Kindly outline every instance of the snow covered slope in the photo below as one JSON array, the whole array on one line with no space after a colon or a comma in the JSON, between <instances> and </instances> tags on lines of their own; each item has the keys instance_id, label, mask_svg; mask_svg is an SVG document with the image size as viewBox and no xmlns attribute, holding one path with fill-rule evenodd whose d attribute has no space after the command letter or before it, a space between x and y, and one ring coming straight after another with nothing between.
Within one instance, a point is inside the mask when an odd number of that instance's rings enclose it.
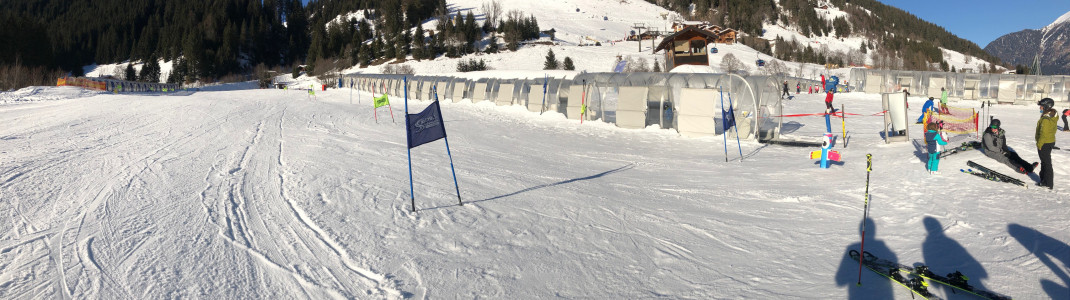
<instances>
[{"instance_id":1,"label":"snow covered slope","mask_svg":"<svg viewBox=\"0 0 1070 300\"><path fill-rule=\"evenodd\" d=\"M866 175L865 154L874 154L869 186L871 223L866 228L866 250L907 264L926 263L936 272L963 271L977 285L1022 299L1065 299L1070 293L1070 218L1067 214L1070 166L1056 164L1056 193L988 181L957 172L970 159L1003 171L1011 171L974 151L944 159L941 176L924 172L923 154L911 143L883 144L880 117L848 117L849 140L835 142L845 161L822 170L807 155L812 149L741 143L742 161L733 140L726 163L722 137L686 139L667 129L624 130L598 122L579 123L552 112L541 116L519 107L496 107L489 103L441 103L464 206L458 206L444 142L438 141L412 150L417 212L411 210L401 99L392 99L395 122L382 107L376 123L368 94L331 89L312 102L301 91L221 89L167 96L102 94L81 98L0 105L0 173L0 298L263 298L454 299L459 298L910 299L908 291L866 270L858 287L858 265L844 257L846 249L858 247ZM1030 107L998 106L993 110L1008 131L1008 144L1032 162L1037 158L1031 138L1037 113ZM836 96L848 111L866 115L881 111L879 96L854 93ZM820 117L785 118L785 130L796 136L819 136L825 124ZM822 95L801 95L786 104L785 114L823 110ZM1056 150L1054 161L1070 160L1070 152ZM1067 133L1058 133L1058 145L1069 149ZM413 101L409 110L418 112L429 103ZM936 293L952 298L950 290L932 287Z\"/></svg>"},{"instance_id":2,"label":"snow covered slope","mask_svg":"<svg viewBox=\"0 0 1070 300\"><path fill-rule=\"evenodd\" d=\"M574 62L578 72L611 72L619 55L623 59L645 59L647 69L652 69L654 63L664 64L664 52L653 53L652 49L659 40L639 42L623 41L637 23L667 31L673 20L681 20L682 16L653 4L639 0L597 0L587 1L565 0L548 6L539 1L523 0L501 0L503 12L517 10L536 17L542 30L556 29L557 45L528 45L515 52L505 51L495 54L475 54L456 59L441 57L432 60L416 61L410 60L401 64L410 65L418 75L447 74L455 75L458 62L482 58L492 70L531 71L542 70L546 55L551 49L559 61L569 56ZM780 37L790 41L794 39L802 45L809 45L819 51L847 53L858 50L865 39L858 36L845 38L829 37L807 37L802 35L797 28L766 23L764 38L772 40ZM766 74L769 70L756 66L755 61L761 59L770 62L774 59L738 42L733 45L716 45L719 53L709 55L711 72L723 73L720 63L727 54L731 54L745 63L745 72L752 74ZM848 68L826 71L823 65L805 63L785 62L788 75L817 80L820 73L825 72L846 76ZM957 69L976 69L979 64L988 62L953 51L944 49L946 61ZM480 19L484 18L482 8L483 0L449 0L451 12L465 14L471 12ZM356 66L348 69L342 73L383 73L385 64L362 69ZM816 8L820 16L828 18L847 15L843 10L834 7L827 9ZM603 46L578 46L585 41L599 41ZM433 20L423 24L424 29L434 29L437 22ZM869 55L860 54L868 64L872 62ZM540 72L531 77L542 77Z\"/></svg>"}]
</instances>

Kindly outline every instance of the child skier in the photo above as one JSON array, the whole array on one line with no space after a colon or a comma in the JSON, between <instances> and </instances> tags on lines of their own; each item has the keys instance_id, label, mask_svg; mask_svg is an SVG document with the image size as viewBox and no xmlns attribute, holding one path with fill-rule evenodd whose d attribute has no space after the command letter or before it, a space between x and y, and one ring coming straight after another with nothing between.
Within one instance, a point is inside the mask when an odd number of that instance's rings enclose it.
<instances>
[{"instance_id":1,"label":"child skier","mask_svg":"<svg viewBox=\"0 0 1070 300\"><path fill-rule=\"evenodd\" d=\"M821 78L822 89L826 92L825 104L826 102L826 113L831 113L835 111L835 110L832 104L833 98L833 94L835 89L835 85L838 84L838 80L835 76L831 77L828 83L826 83L825 77L822 73Z\"/></svg>"},{"instance_id":2,"label":"child skier","mask_svg":"<svg viewBox=\"0 0 1070 300\"><path fill-rule=\"evenodd\" d=\"M934 106L934 100L936 100L932 97L929 97L928 99L923 106L922 111L922 115L918 117L917 124L919 124L923 123L923 119L925 118L927 112L936 112L937 110Z\"/></svg>"},{"instance_id":3,"label":"child skier","mask_svg":"<svg viewBox=\"0 0 1070 300\"><path fill-rule=\"evenodd\" d=\"M939 161L940 152L943 150L943 145L947 145L947 142L942 131L940 123L929 123L926 128L925 138L928 143L929 161L928 159L927 167L930 174L938 175Z\"/></svg>"}]
</instances>

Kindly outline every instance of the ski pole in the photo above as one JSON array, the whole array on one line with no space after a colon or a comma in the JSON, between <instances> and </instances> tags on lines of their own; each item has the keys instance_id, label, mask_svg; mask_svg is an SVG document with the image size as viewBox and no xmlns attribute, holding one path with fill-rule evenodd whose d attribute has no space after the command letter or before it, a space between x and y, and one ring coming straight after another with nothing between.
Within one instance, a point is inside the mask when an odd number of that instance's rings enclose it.
<instances>
[{"instance_id":1,"label":"ski pole","mask_svg":"<svg viewBox=\"0 0 1070 300\"><path fill-rule=\"evenodd\" d=\"M859 255L859 266L858 279L857 286L861 286L861 272L863 264L864 243L865 239L865 229L866 221L868 218L868 206L869 196L868 191L870 174L872 170L872 155L867 153L867 172L865 193L864 216L862 223L862 238Z\"/></svg>"},{"instance_id":2,"label":"ski pole","mask_svg":"<svg viewBox=\"0 0 1070 300\"><path fill-rule=\"evenodd\" d=\"M846 148L847 147L846 134L845 124L846 114L844 111L845 106L843 105L845 104L841 104L841 112L840 110L841 116L841 120L843 133L842 137L844 140L844 148Z\"/></svg>"}]
</instances>

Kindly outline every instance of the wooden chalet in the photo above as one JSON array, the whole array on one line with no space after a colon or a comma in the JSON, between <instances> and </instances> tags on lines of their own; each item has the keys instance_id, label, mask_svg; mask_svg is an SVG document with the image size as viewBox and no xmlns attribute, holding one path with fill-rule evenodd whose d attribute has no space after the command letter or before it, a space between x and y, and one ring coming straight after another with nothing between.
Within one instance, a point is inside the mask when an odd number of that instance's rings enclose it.
<instances>
[{"instance_id":1,"label":"wooden chalet","mask_svg":"<svg viewBox=\"0 0 1070 300\"><path fill-rule=\"evenodd\" d=\"M723 44L734 44L736 41L738 33L736 30L729 28L725 28L715 32L718 37L716 43Z\"/></svg>"},{"instance_id":2,"label":"wooden chalet","mask_svg":"<svg viewBox=\"0 0 1070 300\"><path fill-rule=\"evenodd\" d=\"M684 27L675 33L664 38L654 50L655 53L664 49L665 51L667 70L671 70L677 66L684 65L709 65L708 52L708 45L718 40L719 36L707 30L702 29L697 26L689 26Z\"/></svg>"}]
</instances>

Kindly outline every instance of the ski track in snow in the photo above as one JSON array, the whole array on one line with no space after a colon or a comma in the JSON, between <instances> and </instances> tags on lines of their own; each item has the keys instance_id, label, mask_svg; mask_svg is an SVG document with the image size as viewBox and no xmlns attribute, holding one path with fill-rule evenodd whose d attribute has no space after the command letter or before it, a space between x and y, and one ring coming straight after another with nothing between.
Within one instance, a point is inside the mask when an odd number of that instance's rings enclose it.
<instances>
[{"instance_id":1,"label":"ski track in snow","mask_svg":"<svg viewBox=\"0 0 1070 300\"><path fill-rule=\"evenodd\" d=\"M367 298L394 299L554 297L573 298L841 298L852 294L854 284L836 284L836 268L858 268L843 262L843 248L857 241L864 191L865 153L875 154L870 190L873 247L883 244L904 263L925 262L937 270L964 268L984 287L1022 299L1048 298L1043 281L1070 286L1062 255L1070 238L1063 231L1070 223L1064 214L1037 214L1065 209L1067 188L1058 185L1055 193L985 182L954 172L969 159L1002 169L976 151L945 158L942 175L928 175L910 143L884 144L879 135L880 117L848 119L850 148L837 147L846 161L824 171L805 157L812 149L761 145L744 140L742 162L730 148L727 164L721 137L686 139L666 130L623 130L595 122L566 121L560 114L537 115L519 107L497 107L490 103L442 103L464 206L458 206L444 146L440 141L412 149L417 213L411 211L403 127L398 123L374 120L370 103L349 104L349 90L326 90L313 102L298 92L271 90L200 91L183 96L89 94L81 98L0 105L0 137L0 206L8 220L0 223L0 298ZM996 106L1012 145L1030 162L1035 114L1026 107ZM952 254L940 257L926 240L926 217L940 221L942 235L963 246L980 265L964 265ZM879 95L845 94L835 98L855 111L879 110ZM785 114L821 110L823 95L802 95L787 103ZM819 137L824 120L799 118L793 135ZM408 110L418 112L429 103L413 101ZM1070 171L1057 163L1056 182ZM1056 151L1055 161L1070 159L1070 152ZM905 300L907 291L895 290L894 297Z\"/></svg>"}]
</instances>

